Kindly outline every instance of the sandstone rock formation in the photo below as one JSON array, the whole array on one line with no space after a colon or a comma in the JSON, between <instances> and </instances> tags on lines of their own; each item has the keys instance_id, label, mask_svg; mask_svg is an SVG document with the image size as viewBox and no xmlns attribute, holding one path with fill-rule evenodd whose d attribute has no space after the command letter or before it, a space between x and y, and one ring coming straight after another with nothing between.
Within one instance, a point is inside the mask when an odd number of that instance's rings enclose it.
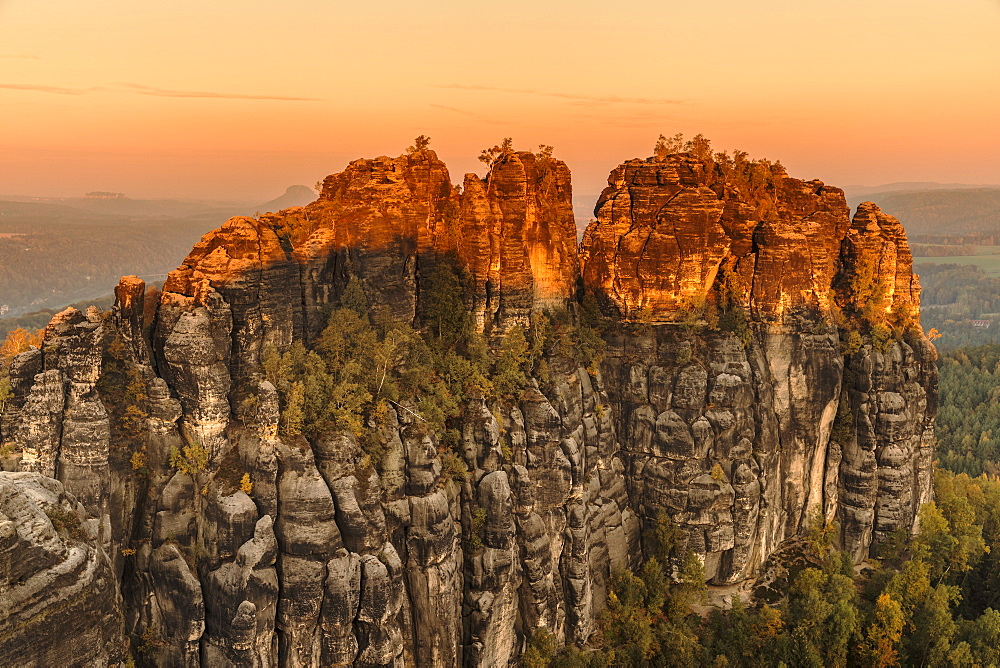
<instances>
[{"instance_id":1,"label":"sandstone rock formation","mask_svg":"<svg viewBox=\"0 0 1000 668\"><path fill-rule=\"evenodd\" d=\"M577 267L576 228L572 208L570 173L565 164L546 155L520 152L498 158L485 181L474 174L466 174L461 201L458 241L458 259L468 269L474 280L473 312L480 327L488 330L495 326L502 330L511 324L527 325L532 310L564 304L574 290L578 271Z\"/></svg>"},{"instance_id":2,"label":"sandstone rock formation","mask_svg":"<svg viewBox=\"0 0 1000 668\"><path fill-rule=\"evenodd\" d=\"M850 224L844 191L817 181L806 182L789 177L780 164L749 162L739 156L722 161L681 153L659 160L632 160L613 170L596 208L597 219L586 231L582 246L584 284L628 319L643 316L655 322L675 322L683 311L704 303L721 272L739 280L745 294L740 297L760 320L781 319L788 309L817 308L826 313L831 305L831 285L838 266L841 243Z\"/></svg>"},{"instance_id":3,"label":"sandstone rock formation","mask_svg":"<svg viewBox=\"0 0 1000 668\"><path fill-rule=\"evenodd\" d=\"M851 221L842 191L817 181L803 182L789 177L779 165L687 153L623 164L613 171L582 245L584 285L610 310L628 318L654 323L686 321L683 327L662 327L645 337L624 337L611 345L606 377L620 403L621 432L633 500L648 524L663 510L688 531L690 544L706 556L706 573L717 583L739 582L751 576L778 544L817 518L840 522L842 547L863 559L875 538L914 524L919 505L929 499L936 388L935 352L919 331L909 327L919 310L919 288L901 224L865 202ZM841 334L871 330L874 338L844 355Z\"/></svg>"},{"instance_id":4,"label":"sandstone rock formation","mask_svg":"<svg viewBox=\"0 0 1000 668\"><path fill-rule=\"evenodd\" d=\"M123 278L111 313L65 311L52 319L41 348L18 355L10 370L13 395L0 420L0 436L19 452L22 472L0 479L0 562L10 575L0 594L5 603L24 579L54 573L74 549L94 566L72 576L83 620L107 619L99 630L74 621L78 642L118 647L127 632L136 661L149 665L194 666L499 666L515 660L534 630L546 627L562 642L583 642L593 633L612 570L638 564L648 527L666 515L679 527L716 585L750 580L782 541L825 519L841 522L840 544L860 559L892 530L912 527L918 505L928 499L936 395L933 347L912 327L920 296L900 223L866 203L851 222L841 190L788 177L778 165L685 153L624 164L613 172L577 258L569 169L545 153L501 152L485 179L469 174L459 190L434 152L422 148L396 158L360 159L324 181L321 197L311 204L253 218L235 218L205 236L157 294L134 277ZM593 297L611 318L604 359L579 359L553 348L524 386L506 399L470 395L448 435L434 431L405 403L391 402L364 441L350 430L282 432L282 394L262 371L267 351L312 344L355 278L376 317L421 326L435 269L444 265L460 267L474 327L497 345L535 324L542 309L576 319ZM39 486L86 516L87 540L57 537L32 502ZM0 622L0 648L13 647L35 613L16 605ZM59 591L37 590L32 606L63 610ZM77 658L56 644L43 657L71 665ZM9 556L21 544L39 556L19 566Z\"/></svg>"},{"instance_id":5,"label":"sandstone rock formation","mask_svg":"<svg viewBox=\"0 0 1000 668\"><path fill-rule=\"evenodd\" d=\"M97 539L98 519L84 520L88 513L56 480L31 472L0 472L0 601L0 664L7 666L109 666L125 659L128 647L121 599L110 560Z\"/></svg>"}]
</instances>

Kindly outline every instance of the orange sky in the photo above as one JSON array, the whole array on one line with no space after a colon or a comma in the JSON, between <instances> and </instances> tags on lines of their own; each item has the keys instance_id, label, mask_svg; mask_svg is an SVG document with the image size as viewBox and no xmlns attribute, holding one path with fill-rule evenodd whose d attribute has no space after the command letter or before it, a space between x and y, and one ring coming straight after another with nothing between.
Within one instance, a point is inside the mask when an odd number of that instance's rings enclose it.
<instances>
[{"instance_id":1,"label":"orange sky","mask_svg":"<svg viewBox=\"0 0 1000 668\"><path fill-rule=\"evenodd\" d=\"M658 133L705 133L718 148L741 148L757 156L781 159L793 175L843 185L917 180L1000 184L1000 0L905 1L718 0L708 3L637 0L627 3L556 0L507 0L502 3L383 0L378 3L344 3L325 0L174 0L170 3L115 0L0 0L0 194L71 196L91 190L123 191L133 197L272 198L294 183L311 184L357 157L400 153L418 133L429 134L455 179L482 166L475 159L481 149L511 135L519 149L550 143L572 169L577 193L599 192L610 168L626 158L648 155Z\"/></svg>"}]
</instances>

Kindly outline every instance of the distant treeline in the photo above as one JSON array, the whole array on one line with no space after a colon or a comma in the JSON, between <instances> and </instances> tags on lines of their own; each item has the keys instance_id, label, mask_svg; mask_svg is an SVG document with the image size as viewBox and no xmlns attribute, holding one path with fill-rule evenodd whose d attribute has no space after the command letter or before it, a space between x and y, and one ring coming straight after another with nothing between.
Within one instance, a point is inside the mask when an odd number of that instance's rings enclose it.
<instances>
[{"instance_id":1,"label":"distant treeline","mask_svg":"<svg viewBox=\"0 0 1000 668\"><path fill-rule=\"evenodd\" d=\"M854 207L863 200L873 201L885 211L901 220L910 234L955 234L970 233L993 235L1000 226L1000 188L962 188L948 189L873 193L860 197L849 198L849 204Z\"/></svg>"},{"instance_id":2,"label":"distant treeline","mask_svg":"<svg viewBox=\"0 0 1000 668\"><path fill-rule=\"evenodd\" d=\"M133 274L154 279L177 267L203 233L220 223L193 219L188 220L130 216L83 211L65 206L36 205L32 203L0 201L0 315L15 316L44 309L56 309L66 304L100 297L116 284L120 276Z\"/></svg>"},{"instance_id":3,"label":"distant treeline","mask_svg":"<svg viewBox=\"0 0 1000 668\"><path fill-rule=\"evenodd\" d=\"M917 234L909 235L911 246L920 244L931 245L942 245L959 246L963 245L974 246L993 246L1000 245L1000 236L990 232L984 232L982 233L947 234Z\"/></svg>"},{"instance_id":4,"label":"distant treeline","mask_svg":"<svg viewBox=\"0 0 1000 668\"><path fill-rule=\"evenodd\" d=\"M978 254L975 246L969 245L924 244L920 243L911 243L910 248L913 255L917 257L939 257L970 256Z\"/></svg>"},{"instance_id":5,"label":"distant treeline","mask_svg":"<svg viewBox=\"0 0 1000 668\"><path fill-rule=\"evenodd\" d=\"M956 472L976 476L986 473L994 476L1000 474L1000 402L997 397L1000 384L1000 345L989 344L981 346L962 348L943 355L939 361L940 381L940 407L936 419L937 454L942 466Z\"/></svg>"},{"instance_id":6,"label":"distant treeline","mask_svg":"<svg viewBox=\"0 0 1000 668\"><path fill-rule=\"evenodd\" d=\"M178 266L201 236L234 215L248 215L256 209L252 206L236 203L171 200L133 200L126 197L89 196L85 197L31 201L21 198L0 201L0 316L15 316L44 309L57 309L66 304L97 298L106 294L122 275L136 275L154 281ZM262 206L294 204L313 192L302 186L302 195L296 190Z\"/></svg>"},{"instance_id":7,"label":"distant treeline","mask_svg":"<svg viewBox=\"0 0 1000 668\"><path fill-rule=\"evenodd\" d=\"M12 238L0 238L0 309L10 315L55 308L65 304L98 297L114 286L122 274L153 275L164 274L179 264L198 237L197 230L181 236L170 230L120 226L79 226L59 228L53 226Z\"/></svg>"},{"instance_id":8,"label":"distant treeline","mask_svg":"<svg viewBox=\"0 0 1000 668\"><path fill-rule=\"evenodd\" d=\"M941 349L952 349L963 346L987 344L997 340L1000 333L1000 278L992 277L980 268L970 265L921 263L914 266L915 272L919 275L922 288L921 299L921 323L925 331L936 328L942 336L934 343Z\"/></svg>"}]
</instances>

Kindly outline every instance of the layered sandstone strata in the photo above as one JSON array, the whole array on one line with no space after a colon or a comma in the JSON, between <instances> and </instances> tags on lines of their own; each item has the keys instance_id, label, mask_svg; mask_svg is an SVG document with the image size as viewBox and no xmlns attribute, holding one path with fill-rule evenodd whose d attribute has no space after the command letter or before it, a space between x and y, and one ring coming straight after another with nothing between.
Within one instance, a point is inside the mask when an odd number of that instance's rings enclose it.
<instances>
[{"instance_id":1,"label":"layered sandstone strata","mask_svg":"<svg viewBox=\"0 0 1000 668\"><path fill-rule=\"evenodd\" d=\"M108 666L125 660L128 650L121 596L111 563L97 536L99 519L85 520L88 511L55 480L32 472L0 472L0 601L0 664L7 666Z\"/></svg>"},{"instance_id":2,"label":"layered sandstone strata","mask_svg":"<svg viewBox=\"0 0 1000 668\"><path fill-rule=\"evenodd\" d=\"M815 521L839 521L841 546L861 560L876 539L914 523L920 504L929 500L936 387L933 348L913 324L919 309L919 288L902 225L870 203L862 204L852 220L842 191L819 182L794 180L778 165L684 154L623 164L613 171L582 245L583 285L611 312L641 323L683 322L683 326L657 325L648 336L625 336L612 343L607 381L614 384L631 496L647 524L664 511L688 532L689 544L706 557L706 573L719 584L746 580L781 542Z\"/></svg>"},{"instance_id":3,"label":"layered sandstone strata","mask_svg":"<svg viewBox=\"0 0 1000 668\"><path fill-rule=\"evenodd\" d=\"M739 161L717 162L682 152L662 159L632 160L613 170L596 207L596 220L586 231L581 249L585 287L626 318L666 322L677 321L684 311L703 305L721 272L737 277L745 292L740 298L760 320L781 319L790 309L815 308L827 313L831 304L831 285L838 266L841 241L849 226L849 212L842 190L816 181L803 181L788 176L780 165Z\"/></svg>"},{"instance_id":4,"label":"layered sandstone strata","mask_svg":"<svg viewBox=\"0 0 1000 668\"><path fill-rule=\"evenodd\" d=\"M538 627L550 629L561 642L584 642L593 631L613 569L638 565L645 528L665 515L684 530L686 546L703 559L711 582L726 584L750 580L779 544L819 520L839 520L841 545L861 560L875 541L913 524L918 504L928 499L936 387L933 348L915 329L901 335L919 305L919 289L899 222L864 204L852 220L840 189L791 178L777 165L683 154L626 163L613 172L577 259L569 170L545 153L501 152L485 178L469 174L459 190L434 152L420 149L396 158L360 159L326 180L316 203L254 218L235 218L205 236L157 294L133 276L122 280L111 313L65 311L52 320L41 348L17 356L10 371L14 393L0 424L30 475L56 477L78 501L93 533L83 550L122 598L80 618L112 619L110 638L127 629L140 662L163 665L401 666L506 665ZM350 433L331 432L309 438L279 434L279 393L261 372L264 350L313 340L355 276L376 316L420 325L429 282L443 262L457 265L467 278L466 302L478 329L495 340L545 307L578 309L578 283L613 316L604 362L586 368L556 353L513 401L468 404L451 454L407 409L390 407L379 437L379 467ZM26 538L47 545L30 569L49 572L64 554L49 534ZM123 395L107 378L126 373L138 414L122 414L110 397ZM39 593L38 608L61 605L58 592ZM469 470L463 478L447 470L453 455ZM18 608L9 615L9 629L32 617ZM6 497L15 505L29 492L15 485ZM64 645L50 656L67 664Z\"/></svg>"},{"instance_id":5,"label":"layered sandstone strata","mask_svg":"<svg viewBox=\"0 0 1000 668\"><path fill-rule=\"evenodd\" d=\"M501 332L512 324L527 325L532 310L563 305L574 290L578 273L576 233L569 170L565 164L546 155L520 152L498 158L484 181L474 174L467 174L464 182L458 240L458 258L471 274L475 284L473 306L478 325L487 331L497 327Z\"/></svg>"}]
</instances>

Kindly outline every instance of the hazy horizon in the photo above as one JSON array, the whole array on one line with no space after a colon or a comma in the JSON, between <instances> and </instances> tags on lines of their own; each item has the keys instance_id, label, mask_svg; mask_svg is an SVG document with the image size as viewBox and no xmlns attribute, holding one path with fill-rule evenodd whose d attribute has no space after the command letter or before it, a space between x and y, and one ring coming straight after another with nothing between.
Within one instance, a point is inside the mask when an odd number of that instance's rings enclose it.
<instances>
[{"instance_id":1,"label":"hazy horizon","mask_svg":"<svg viewBox=\"0 0 1000 668\"><path fill-rule=\"evenodd\" d=\"M971 184L928 182L896 182L894 183L870 185L829 183L831 185L844 189L849 199L862 197L868 194L881 194L899 191L983 189L1000 189L1000 184ZM175 196L168 194L148 197L136 196L132 193L102 190L122 195L128 199L154 201L186 201L211 205L233 205L264 204L271 200L280 198L287 189L302 186L308 187L318 196L314 186L303 184L290 184L281 191L258 193L254 196L234 197L226 197L224 192L212 197L197 197ZM24 193L0 192L0 201L9 198L29 200L55 201L84 199L94 190L86 193L75 193L63 195L40 195L36 193ZM597 199L602 194L600 190L586 192L574 187L573 200ZM455 185L461 185L461 181L453 178Z\"/></svg>"},{"instance_id":2,"label":"hazy horizon","mask_svg":"<svg viewBox=\"0 0 1000 668\"><path fill-rule=\"evenodd\" d=\"M984 184L1000 181L1000 90L988 83L1000 80L1000 2L979 0L961 3L849 1L835 5L778 0L750 5L729 0L702 7L638 1L624 11L607 3L515 0L498 8L446 1L423 6L392 0L374 5L332 6L319 0L301 0L289 6L222 0L207 5L188 0L157 7L112 0L90 3L0 0L0 101L5 111L0 133L0 193L62 198L96 190L123 192L134 198L253 199L279 195L289 184L312 184L358 157L400 154L417 134L427 134L457 183L467 171L483 172L478 151L508 136L523 150L549 143L573 171L578 193L600 192L611 169L625 159L649 156L658 133L704 133L718 149L742 149L754 156L781 160L794 176L840 185L927 181Z\"/></svg>"}]
</instances>

